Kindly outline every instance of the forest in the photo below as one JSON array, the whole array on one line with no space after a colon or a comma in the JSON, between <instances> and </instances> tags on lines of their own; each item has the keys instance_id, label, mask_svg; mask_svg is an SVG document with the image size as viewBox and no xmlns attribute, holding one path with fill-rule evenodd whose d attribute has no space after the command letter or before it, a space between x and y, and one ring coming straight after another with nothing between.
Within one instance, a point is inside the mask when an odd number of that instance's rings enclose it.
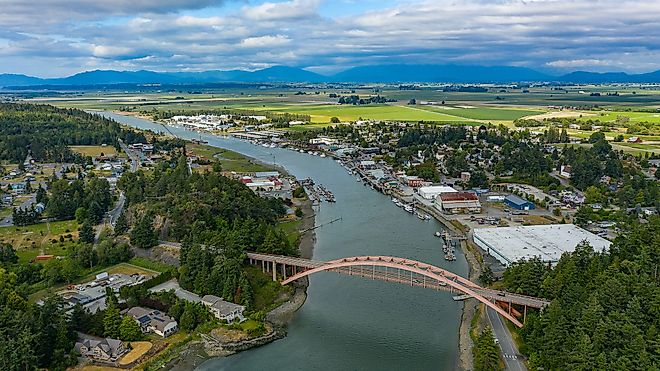
<instances>
[{"instance_id":1,"label":"forest","mask_svg":"<svg viewBox=\"0 0 660 371\"><path fill-rule=\"evenodd\" d=\"M117 122L76 109L61 109L48 105L5 103L0 103L0 160L23 163L29 152L37 162L71 162L82 163L85 159L68 148L72 145L98 145L105 144L118 147L118 138L128 143L146 142L144 135L135 131L122 128Z\"/></svg>"},{"instance_id":2,"label":"forest","mask_svg":"<svg viewBox=\"0 0 660 371\"><path fill-rule=\"evenodd\" d=\"M525 344L520 351L529 356L531 369L542 367L547 370L657 370L660 365L660 217L654 217L644 224L631 220L623 233L611 245L609 252L597 253L588 245L582 244L572 253L565 253L555 267L551 269L537 259L517 263L508 268L504 275L503 282L507 290L552 299L551 304L540 313L528 314L526 324L520 331Z\"/></svg>"},{"instance_id":3,"label":"forest","mask_svg":"<svg viewBox=\"0 0 660 371\"><path fill-rule=\"evenodd\" d=\"M180 257L180 283L183 287L199 294L213 294L243 304L249 308L252 302L252 289L243 270L246 250L287 255L297 255L297 247L291 244L284 233L275 226L276 222L286 212L282 200L261 198L240 182L221 175L217 172L189 173L185 156L181 155L170 163L165 162L158 164L150 176L142 172L124 174L117 186L124 191L130 208L128 214L131 242L135 246L149 248L157 243L158 238L182 242Z\"/></svg>"}]
</instances>

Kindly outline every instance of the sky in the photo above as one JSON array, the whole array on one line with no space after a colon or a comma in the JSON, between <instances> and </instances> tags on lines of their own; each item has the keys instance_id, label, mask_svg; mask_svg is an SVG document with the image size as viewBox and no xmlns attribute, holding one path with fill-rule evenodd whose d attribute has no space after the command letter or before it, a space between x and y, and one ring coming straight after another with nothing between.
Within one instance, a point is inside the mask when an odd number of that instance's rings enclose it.
<instances>
[{"instance_id":1,"label":"sky","mask_svg":"<svg viewBox=\"0 0 660 371\"><path fill-rule=\"evenodd\" d=\"M192 71L238 69L252 70L277 65L293 66L327 74L355 66L379 64L448 64L524 66L551 73L561 73L576 70L646 72L660 69L660 0L636 1L618 0L268 0L40 0L36 2L23 0L0 0L0 73L20 73L43 77L58 77L95 69L173 71Z\"/></svg>"}]
</instances>

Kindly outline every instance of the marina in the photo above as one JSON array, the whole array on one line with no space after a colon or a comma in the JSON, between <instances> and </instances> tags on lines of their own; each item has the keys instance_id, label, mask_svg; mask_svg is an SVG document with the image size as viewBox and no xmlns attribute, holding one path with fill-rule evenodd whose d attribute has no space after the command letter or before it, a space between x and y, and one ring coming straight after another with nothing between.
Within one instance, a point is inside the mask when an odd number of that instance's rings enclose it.
<instances>
[{"instance_id":1,"label":"marina","mask_svg":"<svg viewBox=\"0 0 660 371\"><path fill-rule=\"evenodd\" d=\"M364 280L327 273L311 276L306 302L288 325L286 338L230 357L211 359L200 366L199 370L246 370L269 369L275 370L300 369L410 369L409 359L415 359L415 370L456 369L458 354L458 333L462 304L446 294L390 284L384 282ZM315 259L328 260L357 255L386 255L403 256L447 268L459 275L467 275L467 262L458 249L455 262L445 260L438 238L433 235L438 230L444 231L443 225L434 220L422 221L416 215L398 211L399 207L387 197L355 181L357 174L349 175L350 166L331 159L282 148L268 148L239 139L202 134L202 138L211 145L236 151L266 163L277 163L299 179L310 178L332 192L337 202L325 204L316 211L316 226L341 218L340 220L316 229ZM121 122L138 128L159 131L160 125L144 120L113 114L105 114ZM183 138L199 137L196 133L179 128L170 128L174 133ZM300 359L295 350L304 350L306 357ZM428 323L441 323L441 326L428 326ZM340 283L350 283L350 288Z\"/></svg>"}]
</instances>

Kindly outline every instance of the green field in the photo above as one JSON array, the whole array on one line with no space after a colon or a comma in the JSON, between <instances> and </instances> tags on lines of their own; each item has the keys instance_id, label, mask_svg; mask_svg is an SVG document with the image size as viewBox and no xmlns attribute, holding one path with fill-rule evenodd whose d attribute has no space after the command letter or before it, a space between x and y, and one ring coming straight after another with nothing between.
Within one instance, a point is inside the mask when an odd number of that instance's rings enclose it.
<instances>
[{"instance_id":1,"label":"green field","mask_svg":"<svg viewBox=\"0 0 660 371\"><path fill-rule=\"evenodd\" d=\"M244 173L273 170L275 168L263 164L257 163L243 155L236 152L207 145L193 144L188 144L187 148L194 154L210 159L214 158L220 161L223 170Z\"/></svg>"},{"instance_id":2,"label":"green field","mask_svg":"<svg viewBox=\"0 0 660 371\"><path fill-rule=\"evenodd\" d=\"M623 117L628 118L630 122L647 122L656 123L660 124L660 112L656 113L648 112L637 112L615 111L603 111L599 112L589 111L585 111L585 113L596 114L595 116L584 116L578 119L583 121L592 120L597 120L605 122L617 122L618 119Z\"/></svg>"},{"instance_id":3,"label":"green field","mask_svg":"<svg viewBox=\"0 0 660 371\"><path fill-rule=\"evenodd\" d=\"M539 114L543 113L545 111L535 110L504 108L477 107L471 108L430 106L419 106L420 109L428 110L434 112L441 112L447 115L455 116L461 118L476 120L512 121L522 117Z\"/></svg>"},{"instance_id":4,"label":"green field","mask_svg":"<svg viewBox=\"0 0 660 371\"><path fill-rule=\"evenodd\" d=\"M0 227L0 242L8 243L12 245L16 251L21 261L30 261L42 253L49 255L62 256L66 255L68 244L77 239L78 231L78 223L74 220L72 221L66 221L43 223L22 227ZM60 244L59 239L61 235L64 239L64 242ZM71 238L65 237L71 234ZM52 240L58 240L54 244Z\"/></svg>"},{"instance_id":5,"label":"green field","mask_svg":"<svg viewBox=\"0 0 660 371\"><path fill-rule=\"evenodd\" d=\"M312 105L310 106L300 105L294 106L268 106L254 109L260 109L272 112L284 112L310 115L312 122L319 123L325 123L330 122L331 117L338 117L342 122L364 119L396 121L427 121L450 122L460 122L471 121L460 117L453 116L443 113L424 110L413 106L371 105L354 106L352 105Z\"/></svg>"}]
</instances>

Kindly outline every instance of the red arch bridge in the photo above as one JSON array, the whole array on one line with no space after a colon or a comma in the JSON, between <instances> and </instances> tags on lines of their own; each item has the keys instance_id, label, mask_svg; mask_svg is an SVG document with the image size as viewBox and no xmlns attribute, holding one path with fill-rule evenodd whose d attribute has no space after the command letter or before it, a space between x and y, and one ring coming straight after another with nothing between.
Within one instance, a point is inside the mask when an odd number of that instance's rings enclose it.
<instances>
[{"instance_id":1,"label":"red arch bridge","mask_svg":"<svg viewBox=\"0 0 660 371\"><path fill-rule=\"evenodd\" d=\"M342 274L421 287L441 291L446 291L457 294L461 294L460 298L474 298L490 307L519 327L523 326L528 307L533 308L542 308L549 304L549 300L485 288L478 285L463 277L438 267L414 260L387 256L365 256L349 257L325 262L284 256L255 253L247 253L248 259L252 265L261 265L263 272L271 271L275 282L279 273L282 278L281 284L285 285L299 279L321 271L330 271ZM515 315L521 315L512 305L517 305L523 307L523 323Z\"/></svg>"}]
</instances>

